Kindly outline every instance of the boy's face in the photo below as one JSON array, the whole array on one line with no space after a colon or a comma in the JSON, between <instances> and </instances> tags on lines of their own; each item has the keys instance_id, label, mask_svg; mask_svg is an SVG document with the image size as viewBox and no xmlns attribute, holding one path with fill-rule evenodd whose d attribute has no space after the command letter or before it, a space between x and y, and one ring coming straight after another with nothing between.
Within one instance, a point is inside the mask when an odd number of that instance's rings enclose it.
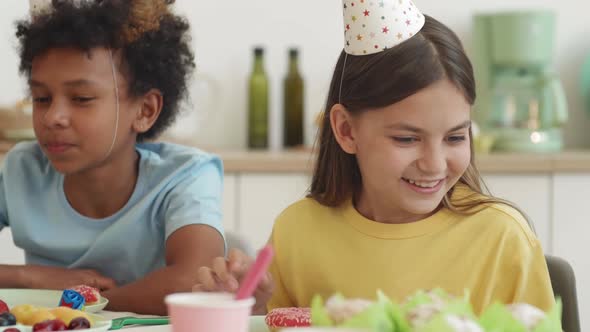
<instances>
[{"instance_id":1,"label":"boy's face","mask_svg":"<svg viewBox=\"0 0 590 332\"><path fill-rule=\"evenodd\" d=\"M361 196L383 206L388 206L402 220L410 220L423 217L431 213L438 207L447 191L452 188L469 166L471 154L470 149L470 106L461 92L449 80L442 80L397 103L381 109L363 112L352 118L352 133L356 147L356 154L362 175L363 189Z\"/></svg>"},{"instance_id":2,"label":"boy's face","mask_svg":"<svg viewBox=\"0 0 590 332\"><path fill-rule=\"evenodd\" d=\"M138 108L142 105L136 105L128 98L125 78L117 70L120 110L117 137L113 151L109 154L115 131L117 119L115 86L109 50L97 48L88 53L73 48L56 48L48 51L34 58L31 71L30 86L33 102L33 123L36 136L42 149L58 172L72 174L102 166L109 159L116 158L117 154L134 144L135 136L130 128L135 118L136 112L128 110Z\"/></svg>"}]
</instances>

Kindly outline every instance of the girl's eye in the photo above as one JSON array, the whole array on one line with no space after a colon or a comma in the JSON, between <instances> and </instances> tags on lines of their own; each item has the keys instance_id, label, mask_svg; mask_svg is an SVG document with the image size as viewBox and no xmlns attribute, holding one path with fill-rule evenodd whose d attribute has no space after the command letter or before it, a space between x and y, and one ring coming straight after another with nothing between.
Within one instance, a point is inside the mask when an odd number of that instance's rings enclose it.
<instances>
[{"instance_id":1,"label":"girl's eye","mask_svg":"<svg viewBox=\"0 0 590 332\"><path fill-rule=\"evenodd\" d=\"M449 136L447 140L452 143L454 143L461 142L466 140L466 136L464 135L455 135L453 136Z\"/></svg>"},{"instance_id":2,"label":"girl's eye","mask_svg":"<svg viewBox=\"0 0 590 332\"><path fill-rule=\"evenodd\" d=\"M393 137L393 140L399 143L408 144L413 143L417 141L418 141L418 139L414 137Z\"/></svg>"}]
</instances>

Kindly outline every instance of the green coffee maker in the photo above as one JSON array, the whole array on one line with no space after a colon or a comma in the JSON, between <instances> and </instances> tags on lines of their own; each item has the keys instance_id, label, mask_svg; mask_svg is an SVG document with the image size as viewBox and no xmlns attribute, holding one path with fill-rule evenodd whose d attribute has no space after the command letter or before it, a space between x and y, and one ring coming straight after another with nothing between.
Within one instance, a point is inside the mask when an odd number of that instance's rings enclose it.
<instances>
[{"instance_id":1,"label":"green coffee maker","mask_svg":"<svg viewBox=\"0 0 590 332\"><path fill-rule=\"evenodd\" d=\"M567 104L563 86L553 68L553 50L555 35L555 14L550 11L517 11L474 15L474 49L473 60L478 95L474 111L474 118L483 133L495 139L491 150L517 152L554 152L562 149L563 143L561 126L567 121Z\"/></svg>"}]
</instances>

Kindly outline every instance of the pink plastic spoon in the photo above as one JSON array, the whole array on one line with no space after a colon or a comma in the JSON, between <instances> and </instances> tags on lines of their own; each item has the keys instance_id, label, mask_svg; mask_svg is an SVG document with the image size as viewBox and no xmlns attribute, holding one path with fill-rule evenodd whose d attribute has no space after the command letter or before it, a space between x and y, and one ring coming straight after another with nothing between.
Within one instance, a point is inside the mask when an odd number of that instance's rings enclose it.
<instances>
[{"instance_id":1,"label":"pink plastic spoon","mask_svg":"<svg viewBox=\"0 0 590 332\"><path fill-rule=\"evenodd\" d=\"M252 296L258 285L267 271L270 264L272 260L274 253L272 247L269 245L267 245L259 252L255 262L250 268L245 276L241 285L238 290L236 296L236 300L240 300L248 298Z\"/></svg>"}]
</instances>

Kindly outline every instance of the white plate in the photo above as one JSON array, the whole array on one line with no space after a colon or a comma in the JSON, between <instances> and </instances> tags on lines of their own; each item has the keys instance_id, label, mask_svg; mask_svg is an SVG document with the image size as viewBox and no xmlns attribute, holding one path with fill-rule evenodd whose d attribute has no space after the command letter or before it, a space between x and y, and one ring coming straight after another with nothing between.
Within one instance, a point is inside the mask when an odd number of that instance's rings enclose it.
<instances>
[{"instance_id":1,"label":"white plate","mask_svg":"<svg viewBox=\"0 0 590 332\"><path fill-rule=\"evenodd\" d=\"M57 307L61 298L62 291L52 290L26 289L0 289L0 299L7 303L10 308L17 305L24 304L30 304L32 305L50 308ZM85 306L85 311L91 313L95 313L104 309L108 303L108 299L102 297L98 303Z\"/></svg>"},{"instance_id":2,"label":"white plate","mask_svg":"<svg viewBox=\"0 0 590 332\"><path fill-rule=\"evenodd\" d=\"M103 332L108 331L111 326L111 320L107 320L103 317L98 315L93 314L89 314L94 321L94 327L88 329L80 330L86 332ZM4 327L0 327L0 332L1 332L8 328L16 328L20 330L20 332L32 332L32 326L15 325L17 326Z\"/></svg>"},{"instance_id":3,"label":"white plate","mask_svg":"<svg viewBox=\"0 0 590 332\"><path fill-rule=\"evenodd\" d=\"M94 327L90 329L81 330L79 331L92 332L101 332L108 331L111 327L111 320L106 320L102 317L94 314L90 314L90 316L94 321ZM0 327L0 331L3 331L9 328L16 328L20 330L20 332L33 332L33 326L15 325L17 326L12 326Z\"/></svg>"},{"instance_id":4,"label":"white plate","mask_svg":"<svg viewBox=\"0 0 590 332\"><path fill-rule=\"evenodd\" d=\"M62 291L52 290L24 289L0 289L0 299L4 301L11 308L16 305L25 304L29 304L42 307L52 308L57 307L61 298ZM111 327L112 321L101 316L91 313L102 310L108 302L108 300L103 298L104 302L101 300L98 304L87 306L86 310L94 322L94 328L83 330L86 332L100 332L107 331ZM22 332L32 332L32 326L26 326L18 325L16 326L11 326L17 328ZM0 332L1 332L10 327L0 327Z\"/></svg>"}]
</instances>

